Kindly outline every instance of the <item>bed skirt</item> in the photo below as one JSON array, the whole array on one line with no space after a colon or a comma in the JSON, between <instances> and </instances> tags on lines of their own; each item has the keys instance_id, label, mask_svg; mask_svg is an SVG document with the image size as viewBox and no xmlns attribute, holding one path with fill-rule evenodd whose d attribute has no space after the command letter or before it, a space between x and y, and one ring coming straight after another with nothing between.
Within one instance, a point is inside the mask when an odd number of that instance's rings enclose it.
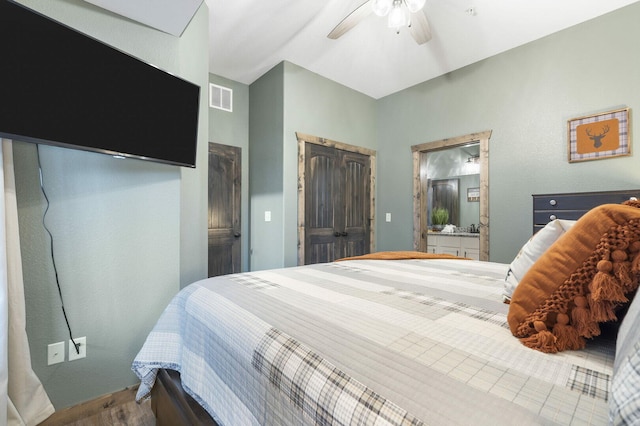
<instances>
[{"instance_id":1,"label":"bed skirt","mask_svg":"<svg viewBox=\"0 0 640 426\"><path fill-rule=\"evenodd\" d=\"M219 426L201 406L197 403L195 399L185 392L181 384L180 374L174 370L160 369L157 376L156 382L151 392L151 401L152 409L156 418L156 426L192 425Z\"/></svg>"}]
</instances>

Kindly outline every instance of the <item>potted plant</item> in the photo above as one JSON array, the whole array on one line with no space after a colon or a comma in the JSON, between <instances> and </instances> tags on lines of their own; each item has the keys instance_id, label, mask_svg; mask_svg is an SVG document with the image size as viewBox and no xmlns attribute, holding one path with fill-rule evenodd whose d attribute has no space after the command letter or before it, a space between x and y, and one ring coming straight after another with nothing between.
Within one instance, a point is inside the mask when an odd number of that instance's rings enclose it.
<instances>
[{"instance_id":1,"label":"potted plant","mask_svg":"<svg viewBox=\"0 0 640 426\"><path fill-rule=\"evenodd\" d=\"M433 229L437 230L441 230L448 222L449 218L449 213L447 209L442 207L437 207L432 210L431 218Z\"/></svg>"}]
</instances>

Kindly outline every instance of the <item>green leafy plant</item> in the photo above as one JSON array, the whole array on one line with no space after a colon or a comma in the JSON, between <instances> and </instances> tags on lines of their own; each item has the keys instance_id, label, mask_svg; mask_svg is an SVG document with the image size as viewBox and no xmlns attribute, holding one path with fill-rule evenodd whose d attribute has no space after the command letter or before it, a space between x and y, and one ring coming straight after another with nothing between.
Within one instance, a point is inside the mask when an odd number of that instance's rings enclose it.
<instances>
[{"instance_id":1,"label":"green leafy plant","mask_svg":"<svg viewBox=\"0 0 640 426\"><path fill-rule=\"evenodd\" d=\"M449 217L449 213L447 209L442 207L437 207L433 209L431 217L433 226L434 225L445 225L448 223Z\"/></svg>"}]
</instances>

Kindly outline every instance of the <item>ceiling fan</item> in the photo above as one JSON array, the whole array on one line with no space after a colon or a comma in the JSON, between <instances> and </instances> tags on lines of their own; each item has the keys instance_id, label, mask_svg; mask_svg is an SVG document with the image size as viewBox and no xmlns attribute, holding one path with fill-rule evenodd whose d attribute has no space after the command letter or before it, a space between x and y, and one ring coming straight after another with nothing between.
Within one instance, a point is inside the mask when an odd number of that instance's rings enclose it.
<instances>
[{"instance_id":1,"label":"ceiling fan","mask_svg":"<svg viewBox=\"0 0 640 426\"><path fill-rule=\"evenodd\" d=\"M340 37L350 30L372 13L374 13L379 16L388 16L388 26L395 29L398 34L401 27L407 26L411 35L419 45L426 43L431 39L431 30L426 16L423 9L425 0L367 0L347 16L326 36L331 39L336 39Z\"/></svg>"}]
</instances>

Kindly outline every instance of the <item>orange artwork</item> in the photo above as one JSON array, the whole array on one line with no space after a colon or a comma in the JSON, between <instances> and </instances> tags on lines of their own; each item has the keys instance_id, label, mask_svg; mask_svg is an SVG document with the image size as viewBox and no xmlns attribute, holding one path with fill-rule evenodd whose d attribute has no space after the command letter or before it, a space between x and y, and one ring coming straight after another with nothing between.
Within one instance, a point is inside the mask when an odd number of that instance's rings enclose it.
<instances>
[{"instance_id":1,"label":"orange artwork","mask_svg":"<svg viewBox=\"0 0 640 426\"><path fill-rule=\"evenodd\" d=\"M616 117L612 119L578 125L576 128L576 150L578 154L585 154L597 152L612 151L618 149L620 145L619 121Z\"/></svg>"}]
</instances>

